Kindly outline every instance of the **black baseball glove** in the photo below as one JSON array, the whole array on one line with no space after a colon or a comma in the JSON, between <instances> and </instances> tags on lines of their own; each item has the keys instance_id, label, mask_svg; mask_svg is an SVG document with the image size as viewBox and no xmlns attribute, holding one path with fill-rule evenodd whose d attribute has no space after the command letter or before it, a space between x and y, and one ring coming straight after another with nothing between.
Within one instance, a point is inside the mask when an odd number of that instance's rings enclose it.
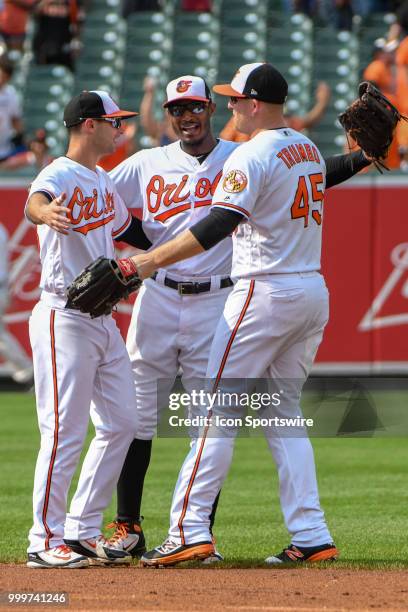
<instances>
[{"instance_id":1,"label":"black baseball glove","mask_svg":"<svg viewBox=\"0 0 408 612\"><path fill-rule=\"evenodd\" d=\"M381 172L380 166L388 170L384 162L391 144L397 124L401 119L408 121L406 117L402 116L396 107L370 82L361 82L358 89L359 98L350 105L339 117L340 123L366 154Z\"/></svg>"},{"instance_id":2,"label":"black baseball glove","mask_svg":"<svg viewBox=\"0 0 408 612\"><path fill-rule=\"evenodd\" d=\"M99 257L82 271L73 281L67 289L67 301L65 308L77 309L84 313L89 313L92 319L102 315L109 315L120 300L128 297L130 293L138 289L143 284L137 274L136 268L130 259L117 260Z\"/></svg>"}]
</instances>

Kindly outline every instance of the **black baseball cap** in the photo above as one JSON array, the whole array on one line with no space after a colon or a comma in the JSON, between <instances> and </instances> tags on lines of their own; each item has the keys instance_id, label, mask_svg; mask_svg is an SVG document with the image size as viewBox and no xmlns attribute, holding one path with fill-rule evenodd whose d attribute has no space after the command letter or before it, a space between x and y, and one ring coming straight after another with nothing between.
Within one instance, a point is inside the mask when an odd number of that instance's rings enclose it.
<instances>
[{"instance_id":1,"label":"black baseball cap","mask_svg":"<svg viewBox=\"0 0 408 612\"><path fill-rule=\"evenodd\" d=\"M83 91L78 95L72 98L64 110L64 125L68 128L78 124L88 118L120 118L124 119L136 116L140 113L125 110L121 110L107 92L99 90L97 91Z\"/></svg>"},{"instance_id":2,"label":"black baseball cap","mask_svg":"<svg viewBox=\"0 0 408 612\"><path fill-rule=\"evenodd\" d=\"M284 104L288 91L288 84L286 80L280 72L275 67L268 63L252 63L241 66L235 74L230 84L226 84L214 85L213 90L220 95L242 98L253 98L264 102L278 104Z\"/></svg>"}]
</instances>

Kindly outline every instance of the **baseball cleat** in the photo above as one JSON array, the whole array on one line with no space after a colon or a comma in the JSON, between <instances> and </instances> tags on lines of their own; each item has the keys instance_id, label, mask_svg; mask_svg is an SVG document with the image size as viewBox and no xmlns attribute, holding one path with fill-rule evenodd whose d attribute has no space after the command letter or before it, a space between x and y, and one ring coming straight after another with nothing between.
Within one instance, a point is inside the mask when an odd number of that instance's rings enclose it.
<instances>
[{"instance_id":1,"label":"baseball cleat","mask_svg":"<svg viewBox=\"0 0 408 612\"><path fill-rule=\"evenodd\" d=\"M224 558L222 554L217 550L216 545L216 541L214 536L212 536L212 541L214 548L214 553L207 557L207 558L203 559L202 564L206 565L210 565L214 563L217 563L224 560Z\"/></svg>"},{"instance_id":2,"label":"baseball cleat","mask_svg":"<svg viewBox=\"0 0 408 612\"><path fill-rule=\"evenodd\" d=\"M88 557L91 564L98 564L106 565L113 564L117 565L122 564L129 564L132 559L131 555L125 551L114 547L110 545L109 541L101 535L97 537L80 540L69 540L65 539L66 544L71 547L73 551L81 555Z\"/></svg>"},{"instance_id":3,"label":"baseball cleat","mask_svg":"<svg viewBox=\"0 0 408 612\"><path fill-rule=\"evenodd\" d=\"M115 529L114 535L107 540L111 549L121 550L134 557L141 557L146 551L145 537L139 522L127 522L115 521L107 525L107 529Z\"/></svg>"},{"instance_id":4,"label":"baseball cleat","mask_svg":"<svg viewBox=\"0 0 408 612\"><path fill-rule=\"evenodd\" d=\"M224 560L223 554L219 553L215 548L214 553L202 560L202 564L205 565L210 565Z\"/></svg>"},{"instance_id":5,"label":"baseball cleat","mask_svg":"<svg viewBox=\"0 0 408 612\"><path fill-rule=\"evenodd\" d=\"M298 547L292 544L277 555L268 557L265 562L272 565L274 564L308 562L336 561L339 555L339 552L333 543L331 543L313 547Z\"/></svg>"},{"instance_id":6,"label":"baseball cleat","mask_svg":"<svg viewBox=\"0 0 408 612\"><path fill-rule=\"evenodd\" d=\"M166 567L174 565L181 562L190 561L200 559L205 559L213 555L215 551L212 541L199 542L187 545L182 545L175 542L170 538L167 538L163 544L147 552L141 557L140 564L144 567Z\"/></svg>"},{"instance_id":7,"label":"baseball cleat","mask_svg":"<svg viewBox=\"0 0 408 612\"><path fill-rule=\"evenodd\" d=\"M67 545L60 545L43 551L28 553L28 557L27 566L31 568L51 568L55 569L59 568L63 569L68 568L72 569L79 568L89 567L89 560L87 557L75 552Z\"/></svg>"}]
</instances>

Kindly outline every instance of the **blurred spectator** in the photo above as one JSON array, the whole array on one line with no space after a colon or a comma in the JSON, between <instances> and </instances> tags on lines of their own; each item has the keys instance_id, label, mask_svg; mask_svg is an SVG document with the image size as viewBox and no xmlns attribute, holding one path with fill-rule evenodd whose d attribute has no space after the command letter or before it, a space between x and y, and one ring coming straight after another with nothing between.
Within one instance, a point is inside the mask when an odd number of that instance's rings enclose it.
<instances>
[{"instance_id":1,"label":"blurred spectator","mask_svg":"<svg viewBox=\"0 0 408 612\"><path fill-rule=\"evenodd\" d=\"M131 14L135 12L144 11L160 11L162 7L162 3L161 0L122 0L122 15L125 19Z\"/></svg>"},{"instance_id":2,"label":"blurred spectator","mask_svg":"<svg viewBox=\"0 0 408 612\"><path fill-rule=\"evenodd\" d=\"M41 0L5 0L4 5L0 12L0 34L3 38L8 50L17 50L22 51L25 38L28 19L35 6Z\"/></svg>"},{"instance_id":3,"label":"blurred spectator","mask_svg":"<svg viewBox=\"0 0 408 612\"><path fill-rule=\"evenodd\" d=\"M315 97L315 104L311 110L304 116L291 116L285 115L286 120L288 127L300 131L310 128L318 124L325 112L329 103L331 92L330 88L326 82L320 82L316 88ZM220 133L220 137L223 139L238 142L244 142L249 140L249 136L237 131L233 124L233 118L231 117Z\"/></svg>"},{"instance_id":4,"label":"blurred spectator","mask_svg":"<svg viewBox=\"0 0 408 612\"><path fill-rule=\"evenodd\" d=\"M22 140L23 142L23 126L21 117L22 115L18 98L15 88L9 82L13 72L13 65L7 57L3 55L0 58L0 162L23 149Z\"/></svg>"},{"instance_id":5,"label":"blurred spectator","mask_svg":"<svg viewBox=\"0 0 408 612\"><path fill-rule=\"evenodd\" d=\"M404 0L399 7L396 13L397 20L396 23L401 27L400 36L404 36L408 35L408 0Z\"/></svg>"},{"instance_id":6,"label":"blurred spectator","mask_svg":"<svg viewBox=\"0 0 408 612\"><path fill-rule=\"evenodd\" d=\"M0 222L0 355L11 369L13 378L16 382L24 384L32 384L33 374L32 363L16 339L8 331L5 324L4 317L7 309L9 297L8 284L8 236L7 231L4 226Z\"/></svg>"},{"instance_id":7,"label":"blurred spectator","mask_svg":"<svg viewBox=\"0 0 408 612\"><path fill-rule=\"evenodd\" d=\"M353 10L351 0L334 0L334 24L337 30L342 30L351 31L353 26Z\"/></svg>"},{"instance_id":8,"label":"blurred spectator","mask_svg":"<svg viewBox=\"0 0 408 612\"><path fill-rule=\"evenodd\" d=\"M181 0L181 9L185 11L197 11L208 12L212 10L212 4L211 0Z\"/></svg>"},{"instance_id":9,"label":"blurred spectator","mask_svg":"<svg viewBox=\"0 0 408 612\"><path fill-rule=\"evenodd\" d=\"M408 34L408 0L404 0L399 6L396 12L396 22L392 23L389 29L388 36L388 41L402 38Z\"/></svg>"},{"instance_id":10,"label":"blurred spectator","mask_svg":"<svg viewBox=\"0 0 408 612\"><path fill-rule=\"evenodd\" d=\"M154 102L156 87L155 81L150 77L146 77L143 84L144 90L144 95L141 102L140 109L140 123L145 134L153 140L155 146L163 146L175 141L178 139L171 126L171 124L167 113L164 115L162 120L157 120L154 115Z\"/></svg>"},{"instance_id":11,"label":"blurred spectator","mask_svg":"<svg viewBox=\"0 0 408 612\"><path fill-rule=\"evenodd\" d=\"M385 39L376 39L375 44L374 57L372 62L368 65L363 74L363 79L371 82L383 92L389 99L391 103L398 107L397 90L397 74L395 62L395 52L398 46L398 41L385 42ZM385 164L392 169L396 169L400 167L401 158L399 151L398 132L393 140Z\"/></svg>"},{"instance_id":12,"label":"blurred spectator","mask_svg":"<svg viewBox=\"0 0 408 612\"><path fill-rule=\"evenodd\" d=\"M397 94L397 73L395 61L395 52L398 47L398 41L391 41L387 43L384 38L378 38L374 44L373 60L363 72L363 79L371 82L383 92L390 99L393 104L397 105L396 92Z\"/></svg>"},{"instance_id":13,"label":"blurred spectator","mask_svg":"<svg viewBox=\"0 0 408 612\"><path fill-rule=\"evenodd\" d=\"M373 60L363 72L363 79L371 82L383 92L395 106L402 110L397 94L397 71L395 63L395 53L398 46L398 41L394 40L389 42L382 38L375 40ZM402 157L401 150L401 138L403 138L403 133L401 129L404 122L400 122L397 129L386 159L384 161L386 166L390 169L399 169ZM357 150L358 146L354 140L348 135L345 151L348 152ZM368 168L363 171L364 173L370 169Z\"/></svg>"},{"instance_id":14,"label":"blurred spectator","mask_svg":"<svg viewBox=\"0 0 408 612\"><path fill-rule=\"evenodd\" d=\"M408 35L402 41L399 46L396 53L397 75L397 92L398 108L403 115L408 116ZM401 121L398 126L397 132L397 136L402 157L401 167L404 171L408 171L408 122Z\"/></svg>"},{"instance_id":15,"label":"blurred spectator","mask_svg":"<svg viewBox=\"0 0 408 612\"><path fill-rule=\"evenodd\" d=\"M118 142L118 145L114 153L104 156L98 161L98 165L105 169L108 172L137 151L137 148L135 138L137 130L137 126L136 122L127 121L121 124L124 126L124 131Z\"/></svg>"},{"instance_id":16,"label":"blurred spectator","mask_svg":"<svg viewBox=\"0 0 408 612\"><path fill-rule=\"evenodd\" d=\"M44 167L50 163L53 159L50 155L46 139L46 132L42 129L37 129L33 138L29 140L27 150L16 154L8 158L4 161L0 162L0 170L12 170L27 167L33 167L38 172Z\"/></svg>"},{"instance_id":17,"label":"blurred spectator","mask_svg":"<svg viewBox=\"0 0 408 612\"><path fill-rule=\"evenodd\" d=\"M302 13L312 18L315 14L317 5L316 0L291 0L291 9L293 13Z\"/></svg>"},{"instance_id":18,"label":"blurred spectator","mask_svg":"<svg viewBox=\"0 0 408 612\"><path fill-rule=\"evenodd\" d=\"M34 59L37 64L63 64L73 71L75 60L80 48L79 33L81 23L84 17L81 0L41 0L35 12L35 32L33 42Z\"/></svg>"}]
</instances>

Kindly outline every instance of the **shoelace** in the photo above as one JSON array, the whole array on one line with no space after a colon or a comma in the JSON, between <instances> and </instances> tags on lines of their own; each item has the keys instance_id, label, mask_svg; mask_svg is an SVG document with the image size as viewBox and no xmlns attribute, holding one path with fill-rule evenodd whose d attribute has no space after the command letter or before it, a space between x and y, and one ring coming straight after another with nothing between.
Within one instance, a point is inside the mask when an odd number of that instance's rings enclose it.
<instances>
[{"instance_id":1,"label":"shoelace","mask_svg":"<svg viewBox=\"0 0 408 612\"><path fill-rule=\"evenodd\" d=\"M73 551L72 550L68 545L62 544L58 546L55 548L56 552L64 554L69 554Z\"/></svg>"},{"instance_id":2,"label":"shoelace","mask_svg":"<svg viewBox=\"0 0 408 612\"><path fill-rule=\"evenodd\" d=\"M129 524L115 521L108 524L106 529L115 529L115 532L107 541L111 543L115 543L120 540L124 539L128 536L129 528Z\"/></svg>"},{"instance_id":3,"label":"shoelace","mask_svg":"<svg viewBox=\"0 0 408 612\"><path fill-rule=\"evenodd\" d=\"M291 559L294 561L297 559L301 559L305 556L301 552L297 547L293 546L293 547L285 549L283 550L281 554L285 554Z\"/></svg>"},{"instance_id":4,"label":"shoelace","mask_svg":"<svg viewBox=\"0 0 408 612\"><path fill-rule=\"evenodd\" d=\"M158 547L157 548L158 551L165 554L172 551L172 550L178 546L178 544L169 538L167 538L163 543L163 544Z\"/></svg>"}]
</instances>

